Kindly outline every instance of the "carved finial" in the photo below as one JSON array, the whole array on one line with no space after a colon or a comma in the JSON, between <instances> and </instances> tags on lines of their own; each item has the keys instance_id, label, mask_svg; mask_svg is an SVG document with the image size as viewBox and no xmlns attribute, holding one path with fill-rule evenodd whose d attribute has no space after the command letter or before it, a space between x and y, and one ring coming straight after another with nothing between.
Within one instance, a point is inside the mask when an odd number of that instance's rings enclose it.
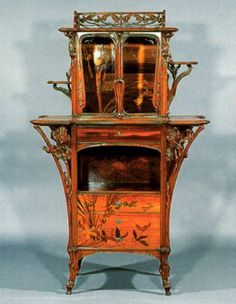
<instances>
[{"instance_id":1,"label":"carved finial","mask_svg":"<svg viewBox=\"0 0 236 304\"><path fill-rule=\"evenodd\" d=\"M76 32L70 31L66 31L68 32L64 32L64 35L69 38L68 50L71 57L75 56L76 54L76 41L75 43Z\"/></svg>"}]
</instances>

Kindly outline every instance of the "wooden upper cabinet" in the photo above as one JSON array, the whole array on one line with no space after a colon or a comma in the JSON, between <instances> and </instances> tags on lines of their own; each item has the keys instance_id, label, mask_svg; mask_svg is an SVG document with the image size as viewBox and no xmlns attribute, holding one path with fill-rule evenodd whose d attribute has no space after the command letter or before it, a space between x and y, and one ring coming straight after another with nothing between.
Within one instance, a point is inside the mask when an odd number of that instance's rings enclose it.
<instances>
[{"instance_id":1,"label":"wooden upper cabinet","mask_svg":"<svg viewBox=\"0 0 236 304\"><path fill-rule=\"evenodd\" d=\"M178 28L166 27L165 16L165 11L160 12L116 13L74 13L74 28L59 28L69 39L69 51L71 58L71 64L66 81L49 81L55 89L61 91L72 100L72 116L85 115L114 116L118 118L129 117L148 113L158 116L167 116L172 102L175 96L178 85L181 79L190 74L195 61L173 61L170 49L170 39ZM66 88L58 85L66 85Z\"/></svg>"}]
</instances>

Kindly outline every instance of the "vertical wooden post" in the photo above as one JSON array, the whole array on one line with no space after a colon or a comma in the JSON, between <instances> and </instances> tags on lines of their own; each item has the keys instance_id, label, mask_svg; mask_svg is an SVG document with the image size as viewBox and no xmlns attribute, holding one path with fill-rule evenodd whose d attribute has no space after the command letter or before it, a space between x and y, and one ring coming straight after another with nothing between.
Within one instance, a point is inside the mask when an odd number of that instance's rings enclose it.
<instances>
[{"instance_id":1,"label":"vertical wooden post","mask_svg":"<svg viewBox=\"0 0 236 304\"><path fill-rule=\"evenodd\" d=\"M169 106L168 101L169 97L168 76L168 63L171 59L171 53L169 43L170 39L173 35L173 32L169 32L165 33L162 33L161 48L161 76L162 74L161 83L161 106L160 113L163 117L169 114Z\"/></svg>"},{"instance_id":2,"label":"vertical wooden post","mask_svg":"<svg viewBox=\"0 0 236 304\"><path fill-rule=\"evenodd\" d=\"M71 230L72 240L72 247L77 245L78 237L77 232L78 234L77 227L77 198L78 180L78 176L77 171L78 173L77 162L77 148L76 137L77 139L76 125L72 125L71 128L71 170L72 190L72 196L71 201L72 205L71 208L72 212L71 219L72 224L71 226L72 232Z\"/></svg>"},{"instance_id":3,"label":"vertical wooden post","mask_svg":"<svg viewBox=\"0 0 236 304\"><path fill-rule=\"evenodd\" d=\"M166 224L166 207L167 195L166 191L167 177L167 172L166 151L166 126L161 126L161 166L160 171L161 169L160 175L161 179L160 183L161 197L161 220L160 218L161 224L161 232L160 247L165 247L169 245L167 241L166 232L167 229Z\"/></svg>"},{"instance_id":4,"label":"vertical wooden post","mask_svg":"<svg viewBox=\"0 0 236 304\"><path fill-rule=\"evenodd\" d=\"M162 56L161 58L161 100L160 111L160 115L164 116L168 115L168 78L167 65L166 61Z\"/></svg>"},{"instance_id":5,"label":"vertical wooden post","mask_svg":"<svg viewBox=\"0 0 236 304\"><path fill-rule=\"evenodd\" d=\"M114 42L116 51L115 54L116 58L115 63L115 76L114 87L116 106L116 112L117 116L123 115L124 111L124 90L125 84L123 74L123 43L126 36L124 33L118 33L114 34L114 32L111 36Z\"/></svg>"}]
</instances>

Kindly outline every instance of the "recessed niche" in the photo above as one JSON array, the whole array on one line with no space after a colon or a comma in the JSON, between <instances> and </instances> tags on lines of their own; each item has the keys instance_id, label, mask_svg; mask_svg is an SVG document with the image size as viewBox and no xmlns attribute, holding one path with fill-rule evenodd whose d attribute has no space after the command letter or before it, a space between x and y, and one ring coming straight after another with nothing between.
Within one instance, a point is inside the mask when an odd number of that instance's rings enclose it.
<instances>
[{"instance_id":1,"label":"recessed niche","mask_svg":"<svg viewBox=\"0 0 236 304\"><path fill-rule=\"evenodd\" d=\"M81 150L78 154L78 190L83 191L160 191L160 151L143 147L131 146L104 146L102 147L92 147Z\"/></svg>"}]
</instances>

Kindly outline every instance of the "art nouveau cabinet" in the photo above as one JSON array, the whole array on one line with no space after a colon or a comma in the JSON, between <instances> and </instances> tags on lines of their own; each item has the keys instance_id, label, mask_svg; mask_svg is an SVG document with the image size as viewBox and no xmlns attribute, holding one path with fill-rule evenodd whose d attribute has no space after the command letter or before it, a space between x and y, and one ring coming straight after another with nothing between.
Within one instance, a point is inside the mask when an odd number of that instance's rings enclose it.
<instances>
[{"instance_id":1,"label":"art nouveau cabinet","mask_svg":"<svg viewBox=\"0 0 236 304\"><path fill-rule=\"evenodd\" d=\"M125 252L154 255L160 262L160 271L166 295L170 294L169 267L168 258L170 251L170 240L169 227L171 200L176 180L182 163L193 141L208 122L203 116L169 116L170 106L175 96L177 87L181 79L191 73L193 66L197 62L176 62L172 59L169 44L171 38L178 29L165 26L165 11L146 13L74 13L74 26L70 28L60 28L59 31L64 33L69 39L69 52L71 59L71 64L66 76L66 81L49 81L55 89L62 92L71 100L72 110L71 116L42 116L32 121L34 127L42 136L46 144L44 150L52 155L63 183L68 212L69 234L68 246L69 262L69 280L67 284L67 294L71 293L83 258L91 254L105 252ZM52 132L50 138L43 128L48 126Z\"/></svg>"}]
</instances>

